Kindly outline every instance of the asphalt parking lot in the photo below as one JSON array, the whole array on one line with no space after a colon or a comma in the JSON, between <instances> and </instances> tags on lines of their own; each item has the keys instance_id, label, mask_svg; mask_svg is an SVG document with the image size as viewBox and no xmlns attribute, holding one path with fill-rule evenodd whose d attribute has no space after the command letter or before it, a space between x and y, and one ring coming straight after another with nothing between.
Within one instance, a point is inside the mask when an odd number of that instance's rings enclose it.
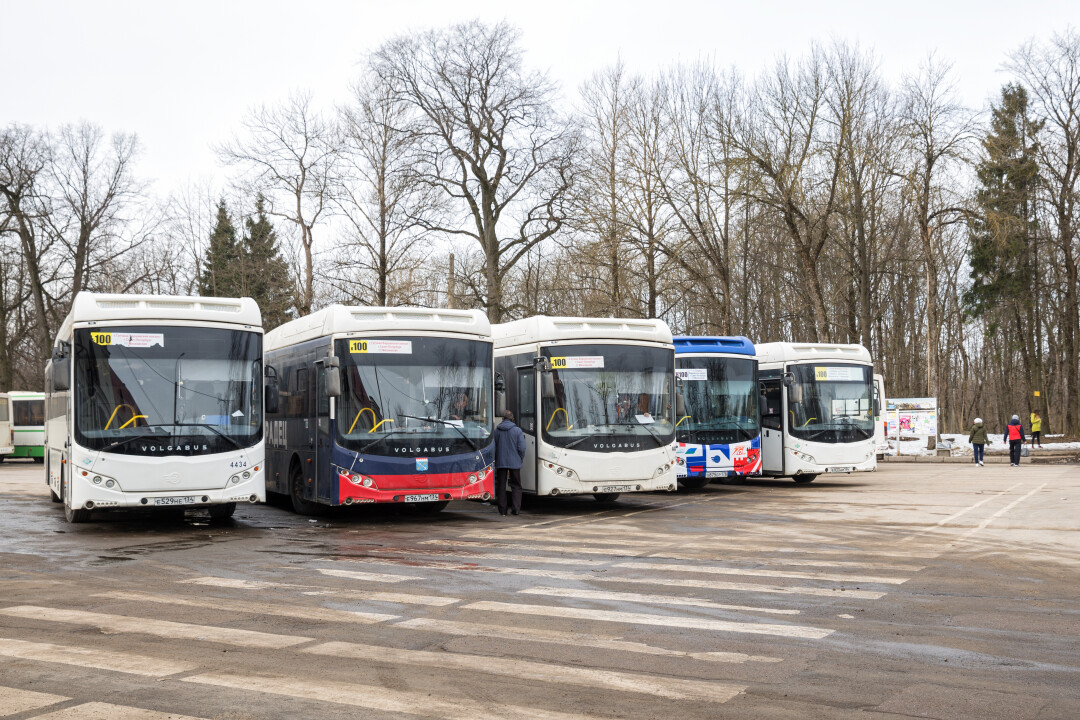
<instances>
[{"instance_id":1,"label":"asphalt parking lot","mask_svg":"<svg viewBox=\"0 0 1080 720\"><path fill-rule=\"evenodd\" d=\"M66 525L59 505L50 504L40 465L3 463L0 470L0 713L4 719L327 718L894 718L1078 718L1080 709L1080 466L884 465L877 473L827 478L802 486L785 480L709 486L703 492L625 496L608 508L586 499L532 502L520 517L503 519L488 505L457 503L434 517L369 507L312 521L273 506L242 506L231 521L211 525L205 517L115 516L88 525Z\"/></svg>"}]
</instances>

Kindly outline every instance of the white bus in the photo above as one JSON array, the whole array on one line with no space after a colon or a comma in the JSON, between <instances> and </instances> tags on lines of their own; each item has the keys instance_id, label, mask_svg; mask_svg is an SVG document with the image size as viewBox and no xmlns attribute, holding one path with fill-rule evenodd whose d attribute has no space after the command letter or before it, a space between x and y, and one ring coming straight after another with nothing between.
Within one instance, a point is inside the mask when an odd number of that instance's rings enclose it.
<instances>
[{"instance_id":1,"label":"white bus","mask_svg":"<svg viewBox=\"0 0 1080 720\"><path fill-rule=\"evenodd\" d=\"M859 345L793 343L756 344L760 381L764 398L762 413L762 471L764 475L792 477L796 482L810 482L822 473L845 473L876 470L875 417L872 362L869 352Z\"/></svg>"},{"instance_id":2,"label":"white bus","mask_svg":"<svg viewBox=\"0 0 1080 720\"><path fill-rule=\"evenodd\" d=\"M12 428L11 402L10 397L7 393L0 393L0 461L7 457L12 455L14 451L14 434Z\"/></svg>"},{"instance_id":3,"label":"white bus","mask_svg":"<svg viewBox=\"0 0 1080 720\"><path fill-rule=\"evenodd\" d=\"M884 456L890 449L888 438L888 424L886 414L887 401L883 374L873 374L874 383L875 435L874 441L875 445L875 452L877 456Z\"/></svg>"},{"instance_id":4,"label":"white bus","mask_svg":"<svg viewBox=\"0 0 1080 720\"><path fill-rule=\"evenodd\" d=\"M54 502L62 502L68 522L86 522L95 509L206 506L214 519L230 517L237 503L265 501L263 423L262 332L260 310L251 298L236 299L133 295L109 295L80 292L60 329L46 371L46 477Z\"/></svg>"},{"instance_id":5,"label":"white bus","mask_svg":"<svg viewBox=\"0 0 1080 720\"><path fill-rule=\"evenodd\" d=\"M45 394L40 392L18 391L8 392L11 402L11 425L13 440L13 451L10 458L30 458L39 463L43 462L44 452Z\"/></svg>"},{"instance_id":6,"label":"white bus","mask_svg":"<svg viewBox=\"0 0 1080 720\"><path fill-rule=\"evenodd\" d=\"M550 496L592 494L598 501L612 501L621 493L677 489L677 444L675 440L674 348L669 328L660 320L591 319L538 316L494 326L496 374L506 388L506 399L526 437L527 453L521 475L523 491Z\"/></svg>"}]
</instances>

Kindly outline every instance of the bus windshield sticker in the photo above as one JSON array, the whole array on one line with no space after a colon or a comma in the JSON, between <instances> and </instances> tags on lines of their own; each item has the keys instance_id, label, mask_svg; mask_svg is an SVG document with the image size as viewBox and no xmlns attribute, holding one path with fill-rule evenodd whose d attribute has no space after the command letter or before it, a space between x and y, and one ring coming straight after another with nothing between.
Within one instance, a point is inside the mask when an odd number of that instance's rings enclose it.
<instances>
[{"instance_id":1,"label":"bus windshield sticker","mask_svg":"<svg viewBox=\"0 0 1080 720\"><path fill-rule=\"evenodd\" d=\"M675 372L676 378L686 381L707 381L707 369L688 369L676 369Z\"/></svg>"},{"instance_id":2,"label":"bus windshield sticker","mask_svg":"<svg viewBox=\"0 0 1080 720\"><path fill-rule=\"evenodd\" d=\"M858 374L853 371L855 369L848 367L821 367L819 366L814 368L815 372L815 379L818 381L857 381L861 380Z\"/></svg>"},{"instance_id":3,"label":"bus windshield sticker","mask_svg":"<svg viewBox=\"0 0 1080 720\"><path fill-rule=\"evenodd\" d=\"M412 355L412 341L386 340L349 340L349 351L353 354L389 354Z\"/></svg>"},{"instance_id":4,"label":"bus windshield sticker","mask_svg":"<svg viewBox=\"0 0 1080 720\"><path fill-rule=\"evenodd\" d=\"M567 369L604 369L604 356L569 356L567 357L551 357L551 363L552 369L556 370Z\"/></svg>"},{"instance_id":5,"label":"bus windshield sticker","mask_svg":"<svg viewBox=\"0 0 1080 720\"><path fill-rule=\"evenodd\" d=\"M96 332L91 332L91 336L95 344L105 346L113 345L131 348L148 348L156 345L164 347L164 334L140 333Z\"/></svg>"}]
</instances>

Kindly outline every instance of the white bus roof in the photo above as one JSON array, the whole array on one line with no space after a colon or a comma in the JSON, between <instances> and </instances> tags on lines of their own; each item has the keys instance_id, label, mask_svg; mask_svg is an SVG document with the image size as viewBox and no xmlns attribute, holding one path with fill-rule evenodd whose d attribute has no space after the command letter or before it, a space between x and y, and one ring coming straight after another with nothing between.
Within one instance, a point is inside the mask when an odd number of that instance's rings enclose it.
<instances>
[{"instance_id":1,"label":"white bus roof","mask_svg":"<svg viewBox=\"0 0 1080 720\"><path fill-rule=\"evenodd\" d=\"M384 332L398 334L406 334L418 332L445 332L476 335L486 338L491 338L491 326L485 314L478 310L460 310L407 307L384 307L350 306L335 304L306 316L286 323L267 334L264 343L265 350L272 350L327 336L366 332Z\"/></svg>"},{"instance_id":2,"label":"white bus roof","mask_svg":"<svg viewBox=\"0 0 1080 720\"><path fill-rule=\"evenodd\" d=\"M44 392L36 391L20 391L12 390L3 394L8 396L12 399L16 399L20 400L25 399L37 399L44 398L45 396Z\"/></svg>"},{"instance_id":3,"label":"white bus roof","mask_svg":"<svg viewBox=\"0 0 1080 720\"><path fill-rule=\"evenodd\" d=\"M123 321L154 320L218 322L261 328L261 313L255 301L250 298L229 298L123 294L103 294L83 291L77 294L67 317L61 326L59 335L66 336L74 323L91 322L107 323Z\"/></svg>"},{"instance_id":4,"label":"white bus roof","mask_svg":"<svg viewBox=\"0 0 1080 720\"><path fill-rule=\"evenodd\" d=\"M671 332L666 323L657 319L629 319L533 316L525 319L493 325L493 333L496 348L507 347L524 344L571 340L607 340L644 341L671 345L673 340Z\"/></svg>"},{"instance_id":5,"label":"white bus roof","mask_svg":"<svg viewBox=\"0 0 1080 720\"><path fill-rule=\"evenodd\" d=\"M824 361L822 360L845 361L872 364L872 359L868 350L863 346L855 344L803 343L776 342L770 343L754 344L759 363Z\"/></svg>"}]
</instances>

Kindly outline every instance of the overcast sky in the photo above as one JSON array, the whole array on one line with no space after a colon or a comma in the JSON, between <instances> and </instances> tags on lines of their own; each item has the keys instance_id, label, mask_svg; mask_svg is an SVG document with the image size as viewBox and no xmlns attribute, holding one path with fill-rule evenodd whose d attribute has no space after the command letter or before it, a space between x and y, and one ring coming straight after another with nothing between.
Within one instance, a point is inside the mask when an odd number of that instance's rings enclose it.
<instances>
[{"instance_id":1,"label":"overcast sky","mask_svg":"<svg viewBox=\"0 0 1080 720\"><path fill-rule=\"evenodd\" d=\"M209 147L232 136L249 106L282 99L293 89L311 89L317 101L328 106L342 101L366 54L386 39L407 30L477 18L492 22L505 19L521 27L529 64L548 71L570 98L589 74L621 57L631 70L649 73L677 62L707 58L754 75L781 54L799 55L814 40L845 39L875 49L889 78L914 69L931 50L953 61L963 101L981 109L1005 79L999 70L1006 54L1031 36L1041 39L1069 25L1080 28L1080 0L1048 0L963 2L910 0L899 2L637 2L548 1L531 3L473 1L285 2L267 0L200 2L67 2L0 0L0 68L0 124L19 122L52 127L84 118L113 130L136 131L144 148L137 170L163 194L193 178L225 179Z\"/></svg>"}]
</instances>

